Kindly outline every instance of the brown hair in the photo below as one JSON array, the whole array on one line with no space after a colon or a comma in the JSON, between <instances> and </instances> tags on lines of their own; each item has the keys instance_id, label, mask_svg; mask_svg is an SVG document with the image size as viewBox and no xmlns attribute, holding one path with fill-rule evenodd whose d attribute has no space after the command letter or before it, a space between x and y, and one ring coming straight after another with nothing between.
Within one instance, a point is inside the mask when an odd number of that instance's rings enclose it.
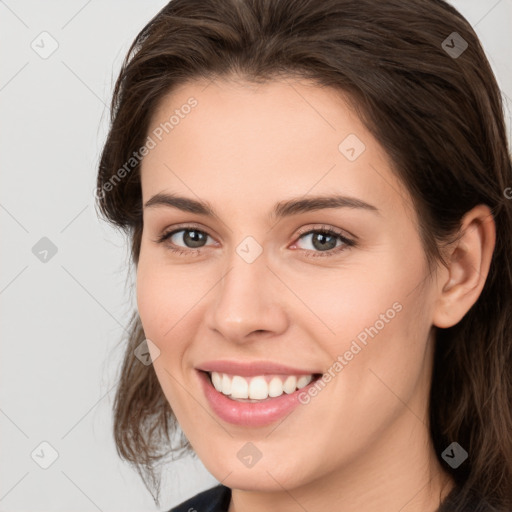
<instances>
[{"instance_id":1,"label":"brown hair","mask_svg":"<svg viewBox=\"0 0 512 512\"><path fill-rule=\"evenodd\" d=\"M478 203L490 206L498 232L489 274L479 299L459 323L451 328L436 330L436 345L430 401L430 429L437 457L462 489L455 511L463 510L473 492L499 509L512 509L512 209L503 192L512 184L512 172L500 90L476 34L464 17L442 0L172 0L138 34L125 59L113 93L110 130L100 160L97 185L98 207L107 220L130 234L132 262L137 266L143 226L139 162L125 169L134 151L145 143L150 119L161 99L175 87L193 79L235 76L259 82L294 75L340 90L349 97L364 123L392 158L396 174L407 187L421 220L420 233L429 264L443 261L441 247L458 236L462 216ZM147 486L160 491L155 468L167 455L185 451L190 446L180 432L151 365L143 365L133 353L145 338L138 314L134 311L114 405L114 436L119 455L134 464ZM442 451L455 440L469 453L469 458L455 470L441 459ZM449 48L463 49L459 41L468 43L461 55L450 53ZM173 445L174 433L182 437Z\"/></svg>"}]
</instances>

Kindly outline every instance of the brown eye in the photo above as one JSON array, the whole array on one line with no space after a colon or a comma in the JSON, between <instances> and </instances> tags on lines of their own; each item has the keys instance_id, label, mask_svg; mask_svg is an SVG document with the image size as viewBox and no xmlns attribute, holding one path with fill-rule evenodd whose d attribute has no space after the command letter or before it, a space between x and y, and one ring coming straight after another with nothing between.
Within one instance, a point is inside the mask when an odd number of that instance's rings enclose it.
<instances>
[{"instance_id":1,"label":"brown eye","mask_svg":"<svg viewBox=\"0 0 512 512\"><path fill-rule=\"evenodd\" d=\"M181 227L180 229L176 229L162 234L155 242L164 243L169 250L181 254L198 254L205 245L209 236L207 233L194 227Z\"/></svg>"},{"instance_id":2,"label":"brown eye","mask_svg":"<svg viewBox=\"0 0 512 512\"><path fill-rule=\"evenodd\" d=\"M305 251L305 255L315 257L331 256L356 245L356 242L347 238L340 232L330 227L326 227L319 229L313 229L301 234L298 240L310 238L308 243L299 248ZM294 245L298 245L296 242Z\"/></svg>"},{"instance_id":3,"label":"brown eye","mask_svg":"<svg viewBox=\"0 0 512 512\"><path fill-rule=\"evenodd\" d=\"M304 239L306 237L311 237L310 241L312 248L320 251L324 251L331 250L335 248L340 237L336 235L328 234L324 232L316 231L305 235L301 235L301 239Z\"/></svg>"},{"instance_id":4,"label":"brown eye","mask_svg":"<svg viewBox=\"0 0 512 512\"><path fill-rule=\"evenodd\" d=\"M172 232L166 235L166 239L177 245L177 241L182 241L188 249L189 248L194 249L202 247L206 241L209 235L203 232L196 229L182 229L177 231ZM181 236L177 234L182 233ZM174 237L174 241L172 240Z\"/></svg>"}]
</instances>

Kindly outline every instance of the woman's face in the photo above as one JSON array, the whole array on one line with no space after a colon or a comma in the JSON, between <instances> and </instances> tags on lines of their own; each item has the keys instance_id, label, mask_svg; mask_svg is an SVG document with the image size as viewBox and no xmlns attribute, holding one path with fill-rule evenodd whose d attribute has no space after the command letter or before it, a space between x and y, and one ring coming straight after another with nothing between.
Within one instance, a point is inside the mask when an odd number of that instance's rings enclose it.
<instances>
[{"instance_id":1,"label":"woman's face","mask_svg":"<svg viewBox=\"0 0 512 512\"><path fill-rule=\"evenodd\" d=\"M417 439L427 440L427 403L432 353L432 324L437 280L429 276L409 195L392 172L389 157L336 91L306 82L276 81L257 86L220 80L211 83L191 82L170 93L154 115L149 131L148 150L141 168L144 225L137 276L137 305L162 389L191 445L210 472L229 487L257 490L287 490L335 473L353 479L361 470L371 482L369 470L382 462L391 473L394 464L417 463ZM207 372L215 372L216 390Z\"/></svg>"}]
</instances>

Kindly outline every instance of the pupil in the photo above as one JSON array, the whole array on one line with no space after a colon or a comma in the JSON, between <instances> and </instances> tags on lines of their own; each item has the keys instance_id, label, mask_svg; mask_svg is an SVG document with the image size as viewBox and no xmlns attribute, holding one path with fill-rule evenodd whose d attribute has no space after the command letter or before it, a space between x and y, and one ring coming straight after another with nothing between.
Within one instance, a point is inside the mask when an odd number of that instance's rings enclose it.
<instances>
[{"instance_id":1,"label":"pupil","mask_svg":"<svg viewBox=\"0 0 512 512\"><path fill-rule=\"evenodd\" d=\"M189 245L194 248L196 247L200 247L202 242L204 242L203 237L204 239L204 234L200 232L192 230L190 231L186 231L184 235L184 237L188 239L188 240L184 241Z\"/></svg>"},{"instance_id":2,"label":"pupil","mask_svg":"<svg viewBox=\"0 0 512 512\"><path fill-rule=\"evenodd\" d=\"M318 249L324 249L329 245L329 241L326 239L332 239L331 242L333 242L334 240L334 245L331 243L332 247L328 247L330 250L330 248L334 248L336 244L336 240L334 236L332 235L325 234L321 233L317 233L317 234L313 236L313 245ZM317 244L317 240L319 240L318 242Z\"/></svg>"}]
</instances>

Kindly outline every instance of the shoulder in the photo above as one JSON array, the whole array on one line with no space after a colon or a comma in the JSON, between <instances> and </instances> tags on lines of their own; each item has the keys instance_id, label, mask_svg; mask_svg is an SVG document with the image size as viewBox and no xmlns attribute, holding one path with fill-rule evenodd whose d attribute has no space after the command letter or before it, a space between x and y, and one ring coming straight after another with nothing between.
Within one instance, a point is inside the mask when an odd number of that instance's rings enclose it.
<instances>
[{"instance_id":1,"label":"shoulder","mask_svg":"<svg viewBox=\"0 0 512 512\"><path fill-rule=\"evenodd\" d=\"M231 489L223 485L219 485L202 492L185 501L168 511L169 512L227 512L231 497Z\"/></svg>"}]
</instances>

